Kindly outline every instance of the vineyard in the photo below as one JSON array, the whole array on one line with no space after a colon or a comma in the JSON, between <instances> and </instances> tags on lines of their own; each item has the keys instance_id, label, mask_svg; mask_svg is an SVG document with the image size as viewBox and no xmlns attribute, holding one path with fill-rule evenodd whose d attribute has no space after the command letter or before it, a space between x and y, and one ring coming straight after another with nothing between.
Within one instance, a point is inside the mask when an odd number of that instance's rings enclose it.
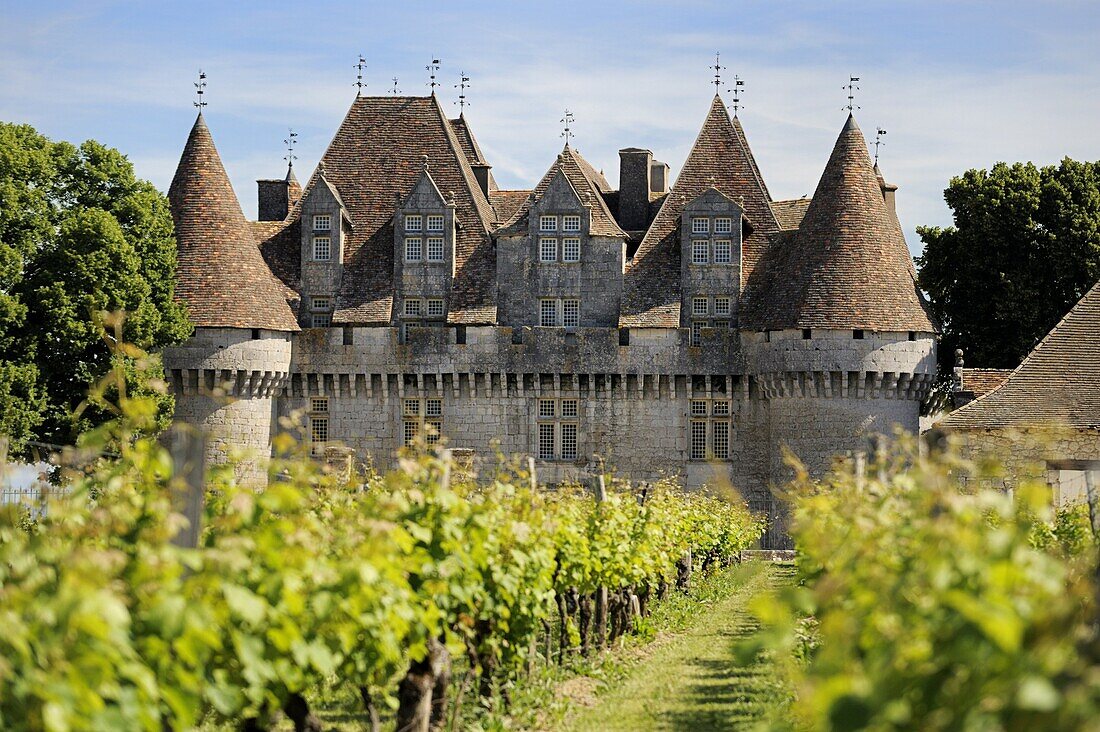
<instances>
[{"instance_id":1,"label":"vineyard","mask_svg":"<svg viewBox=\"0 0 1100 732\"><path fill-rule=\"evenodd\" d=\"M198 547L178 546L183 520L173 493L172 459L162 446L139 432L151 406L125 397L125 383L118 383L124 417L88 436L84 450L111 448L118 455L96 461L42 517L6 506L0 518L0 729L182 730L221 719L243 729L265 729L282 713L300 730L321 728L309 705L322 688L352 689L375 729L384 717L404 731L451 725L462 696L478 695L486 707L506 703L513 684L535 664L555 663L613 642L630 631L654 602L688 583L691 569L729 564L762 533L763 526L738 504L657 484L642 492L612 482L599 501L581 489L541 490L524 471L505 468L478 483L457 469L445 451L409 455L388 475L350 481L305 456L289 436L277 440L270 487L257 493L234 485L230 465L212 473ZM452 664L467 669L452 683Z\"/></svg>"}]
</instances>

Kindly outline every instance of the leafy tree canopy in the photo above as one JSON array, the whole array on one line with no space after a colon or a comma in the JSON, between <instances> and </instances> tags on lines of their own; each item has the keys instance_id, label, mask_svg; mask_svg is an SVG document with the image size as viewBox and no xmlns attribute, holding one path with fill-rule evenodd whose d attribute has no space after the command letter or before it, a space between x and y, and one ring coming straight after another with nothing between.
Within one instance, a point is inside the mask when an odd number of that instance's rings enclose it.
<instances>
[{"instance_id":1,"label":"leafy tree canopy","mask_svg":"<svg viewBox=\"0 0 1100 732\"><path fill-rule=\"evenodd\" d=\"M90 140L78 146L51 141L27 125L0 123L0 434L8 436L17 451L30 439L66 444L105 417L92 408L73 416L91 384L98 382L110 369L112 358L96 314L102 311L126 311L124 339L144 349L155 351L184 340L192 330L183 307L173 299L176 255L173 226L166 198L147 181L136 179L131 163L120 152ZM171 398L160 396L161 425L171 412Z\"/></svg>"},{"instance_id":2,"label":"leafy tree canopy","mask_svg":"<svg viewBox=\"0 0 1100 732\"><path fill-rule=\"evenodd\" d=\"M1066 158L1057 166L1038 167L1031 163L997 164L990 170L972 170L952 179L944 197L953 211L955 226L917 228L926 248L917 260L920 286L930 295L931 303L945 330L940 355L949 364L956 348L963 348L969 366L1012 369L1100 277L1100 162L1079 162Z\"/></svg>"}]
</instances>

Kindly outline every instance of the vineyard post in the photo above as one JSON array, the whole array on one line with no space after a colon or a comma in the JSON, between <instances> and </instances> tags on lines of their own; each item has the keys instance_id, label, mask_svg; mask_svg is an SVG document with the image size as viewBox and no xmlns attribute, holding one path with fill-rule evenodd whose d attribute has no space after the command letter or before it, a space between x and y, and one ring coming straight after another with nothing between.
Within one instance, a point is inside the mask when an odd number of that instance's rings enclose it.
<instances>
[{"instance_id":1,"label":"vineyard post","mask_svg":"<svg viewBox=\"0 0 1100 732\"><path fill-rule=\"evenodd\" d=\"M598 640L599 647L605 647L608 615L608 591L606 586L600 586L596 592L596 604L594 628L594 632ZM595 498L597 505L606 501L607 495L604 475L600 474L595 487Z\"/></svg>"},{"instance_id":2,"label":"vineyard post","mask_svg":"<svg viewBox=\"0 0 1100 732\"><path fill-rule=\"evenodd\" d=\"M203 513L205 465L205 434L195 428L184 425L177 425L172 428L170 452L173 464L172 499L177 508L188 520L188 526L176 534L172 541L178 546L190 548L197 547L201 530L201 521Z\"/></svg>"},{"instance_id":3,"label":"vineyard post","mask_svg":"<svg viewBox=\"0 0 1100 732\"><path fill-rule=\"evenodd\" d=\"M528 465L530 485L532 492L536 492L538 487L537 477L535 464L535 460L532 456L528 456Z\"/></svg>"}]
</instances>

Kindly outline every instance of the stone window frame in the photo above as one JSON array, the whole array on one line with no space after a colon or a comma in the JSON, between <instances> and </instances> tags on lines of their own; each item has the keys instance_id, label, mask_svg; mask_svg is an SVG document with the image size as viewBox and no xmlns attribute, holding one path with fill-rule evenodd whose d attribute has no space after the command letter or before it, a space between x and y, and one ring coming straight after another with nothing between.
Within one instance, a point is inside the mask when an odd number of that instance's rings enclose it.
<instances>
[{"instance_id":1,"label":"stone window frame","mask_svg":"<svg viewBox=\"0 0 1100 732\"><path fill-rule=\"evenodd\" d=\"M558 322L558 300L555 298L539 298L539 327L556 327Z\"/></svg>"},{"instance_id":2,"label":"stone window frame","mask_svg":"<svg viewBox=\"0 0 1100 732\"><path fill-rule=\"evenodd\" d=\"M539 224L538 231L541 233L551 232L556 233L558 230L558 223L559 217L555 214L543 214L539 216Z\"/></svg>"},{"instance_id":3,"label":"stone window frame","mask_svg":"<svg viewBox=\"0 0 1100 732\"><path fill-rule=\"evenodd\" d=\"M714 242L714 251L713 264L727 265L732 264L732 239L716 239Z\"/></svg>"},{"instance_id":4,"label":"stone window frame","mask_svg":"<svg viewBox=\"0 0 1100 732\"><path fill-rule=\"evenodd\" d=\"M732 297L727 295L722 295L714 297L714 315L719 318L729 318L732 314Z\"/></svg>"},{"instance_id":5,"label":"stone window frame","mask_svg":"<svg viewBox=\"0 0 1100 732\"><path fill-rule=\"evenodd\" d=\"M546 461L574 462L579 459L579 400L574 396L564 398L537 398L536 419L535 452L539 460Z\"/></svg>"},{"instance_id":6,"label":"stone window frame","mask_svg":"<svg viewBox=\"0 0 1100 732\"><path fill-rule=\"evenodd\" d=\"M323 454L326 446L330 439L330 403L328 397L311 397L309 401L309 432L311 453L315 455Z\"/></svg>"},{"instance_id":7,"label":"stone window frame","mask_svg":"<svg viewBox=\"0 0 1100 732\"><path fill-rule=\"evenodd\" d=\"M415 445L420 435L424 435L424 444L430 446L437 444L442 436L443 414L443 397L406 397L401 400L402 438L402 445L407 448Z\"/></svg>"},{"instance_id":8,"label":"stone window frame","mask_svg":"<svg viewBox=\"0 0 1100 732\"><path fill-rule=\"evenodd\" d=\"M425 302L424 312L423 315L428 318L442 318L445 313L445 309L444 300L441 298L427 298Z\"/></svg>"},{"instance_id":9,"label":"stone window frame","mask_svg":"<svg viewBox=\"0 0 1100 732\"><path fill-rule=\"evenodd\" d=\"M408 233L423 233L423 218L421 214L405 214L404 219L404 231Z\"/></svg>"},{"instance_id":10,"label":"stone window frame","mask_svg":"<svg viewBox=\"0 0 1100 732\"><path fill-rule=\"evenodd\" d=\"M554 263L558 261L558 239L555 237L539 237L538 243L539 251L539 263Z\"/></svg>"},{"instance_id":11,"label":"stone window frame","mask_svg":"<svg viewBox=\"0 0 1100 732\"><path fill-rule=\"evenodd\" d=\"M310 298L310 328L316 328L331 327L333 304L332 298L328 296L314 296Z\"/></svg>"},{"instance_id":12,"label":"stone window frame","mask_svg":"<svg viewBox=\"0 0 1100 732\"><path fill-rule=\"evenodd\" d=\"M716 217L714 221L714 234L732 234L732 226L733 218L731 217L723 216L721 217Z\"/></svg>"},{"instance_id":13,"label":"stone window frame","mask_svg":"<svg viewBox=\"0 0 1100 732\"><path fill-rule=\"evenodd\" d=\"M423 237L406 237L404 240L404 261L411 263L423 261ZM415 256L410 255L415 250ZM414 245L416 250L411 249Z\"/></svg>"},{"instance_id":14,"label":"stone window frame","mask_svg":"<svg viewBox=\"0 0 1100 732\"><path fill-rule=\"evenodd\" d=\"M701 329L708 326L708 321L702 320L692 320L690 327L690 345L693 347L697 347L701 346Z\"/></svg>"},{"instance_id":15,"label":"stone window frame","mask_svg":"<svg viewBox=\"0 0 1100 732\"><path fill-rule=\"evenodd\" d=\"M324 236L315 236L312 238L313 252L313 259L316 261L323 261L327 262L332 260L332 243L331 236L326 235Z\"/></svg>"},{"instance_id":16,"label":"stone window frame","mask_svg":"<svg viewBox=\"0 0 1100 732\"><path fill-rule=\"evenodd\" d=\"M404 318L418 318L422 316L421 300L418 298L407 298L403 300L402 312Z\"/></svg>"},{"instance_id":17,"label":"stone window frame","mask_svg":"<svg viewBox=\"0 0 1100 732\"><path fill-rule=\"evenodd\" d=\"M561 326L567 328L574 328L579 327L580 319L580 298L561 298Z\"/></svg>"},{"instance_id":18,"label":"stone window frame","mask_svg":"<svg viewBox=\"0 0 1100 732\"><path fill-rule=\"evenodd\" d=\"M315 214L312 218L312 231L323 231L328 232L332 230L332 218L331 214Z\"/></svg>"},{"instance_id":19,"label":"stone window frame","mask_svg":"<svg viewBox=\"0 0 1100 732\"><path fill-rule=\"evenodd\" d=\"M425 231L429 233L438 233L442 234L445 230L445 216L442 214L428 214L426 217ZM436 226L433 224L439 224Z\"/></svg>"},{"instance_id":20,"label":"stone window frame","mask_svg":"<svg viewBox=\"0 0 1100 732\"><path fill-rule=\"evenodd\" d=\"M732 415L732 403L728 397L722 397L700 398L692 397L689 401L688 417L689 421L687 452L689 461L731 461L731 449L733 432Z\"/></svg>"},{"instance_id":21,"label":"stone window frame","mask_svg":"<svg viewBox=\"0 0 1100 732\"><path fill-rule=\"evenodd\" d=\"M711 234L710 217L704 216L693 216L691 219L691 234Z\"/></svg>"},{"instance_id":22,"label":"stone window frame","mask_svg":"<svg viewBox=\"0 0 1100 732\"><path fill-rule=\"evenodd\" d=\"M567 214L562 216L562 231L572 233L580 233L582 225L582 217L577 214Z\"/></svg>"},{"instance_id":23,"label":"stone window frame","mask_svg":"<svg viewBox=\"0 0 1100 732\"><path fill-rule=\"evenodd\" d=\"M696 265L705 265L710 263L710 241L707 239L692 239L691 248L691 264Z\"/></svg>"},{"instance_id":24,"label":"stone window frame","mask_svg":"<svg viewBox=\"0 0 1100 732\"><path fill-rule=\"evenodd\" d=\"M564 237L562 240L561 251L562 261L565 263L577 263L580 261L581 241L580 237Z\"/></svg>"},{"instance_id":25,"label":"stone window frame","mask_svg":"<svg viewBox=\"0 0 1100 732\"><path fill-rule=\"evenodd\" d=\"M692 296L691 311L692 318L707 317L710 313L710 298L706 296Z\"/></svg>"},{"instance_id":26,"label":"stone window frame","mask_svg":"<svg viewBox=\"0 0 1100 732\"><path fill-rule=\"evenodd\" d=\"M431 236L425 238L424 253L425 257L424 261L435 263L439 263L444 262L445 240L444 236Z\"/></svg>"}]
</instances>

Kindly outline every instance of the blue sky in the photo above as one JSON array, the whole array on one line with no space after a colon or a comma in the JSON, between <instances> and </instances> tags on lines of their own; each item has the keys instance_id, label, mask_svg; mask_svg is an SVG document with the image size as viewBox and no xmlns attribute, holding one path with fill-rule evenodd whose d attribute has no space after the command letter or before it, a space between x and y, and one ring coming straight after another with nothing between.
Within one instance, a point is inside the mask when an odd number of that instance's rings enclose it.
<instances>
[{"instance_id":1,"label":"blue sky","mask_svg":"<svg viewBox=\"0 0 1100 732\"><path fill-rule=\"evenodd\" d=\"M468 117L502 187L531 187L552 161L561 145L559 121L566 106L576 114L574 145L615 182L619 147L646 146L677 172L705 115L712 92L708 67L718 49L728 76L738 74L748 82L741 119L774 198L811 195L846 114L844 84L850 74L862 77L857 118L869 138L878 125L888 130L880 161L888 178L899 185L898 209L912 251L920 251L915 226L951 222L941 193L952 175L1001 160L1100 159L1100 2L1045 2L654 2L363 2L28 2L0 1L0 120L31 123L54 139L97 139L127 152L141 175L166 190L194 116L192 84L200 67L208 73L207 118L246 213L255 214L255 178L281 175L287 126L299 131L299 178L312 170L354 96L355 58L366 55L368 94L385 93L396 75L405 94L427 94L427 64L434 55L442 60L440 95L451 105L460 69L472 76Z\"/></svg>"}]
</instances>

